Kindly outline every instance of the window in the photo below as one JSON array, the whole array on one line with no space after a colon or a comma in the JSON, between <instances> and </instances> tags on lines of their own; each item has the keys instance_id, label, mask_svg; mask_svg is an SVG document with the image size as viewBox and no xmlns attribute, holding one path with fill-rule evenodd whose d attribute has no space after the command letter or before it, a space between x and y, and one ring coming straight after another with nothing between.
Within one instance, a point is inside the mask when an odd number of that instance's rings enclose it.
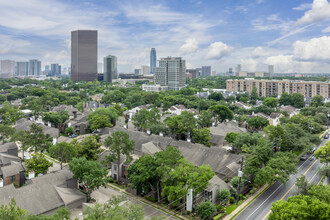
<instances>
[{"instance_id":1,"label":"window","mask_svg":"<svg viewBox=\"0 0 330 220\"><path fill-rule=\"evenodd\" d=\"M10 182L15 182L15 176L11 176L10 178Z\"/></svg>"},{"instance_id":2,"label":"window","mask_svg":"<svg viewBox=\"0 0 330 220\"><path fill-rule=\"evenodd\" d=\"M115 171L117 171L117 165L113 165L114 172Z\"/></svg>"},{"instance_id":3,"label":"window","mask_svg":"<svg viewBox=\"0 0 330 220\"><path fill-rule=\"evenodd\" d=\"M204 199L208 201L212 201L212 191L210 191L204 190L203 195Z\"/></svg>"}]
</instances>

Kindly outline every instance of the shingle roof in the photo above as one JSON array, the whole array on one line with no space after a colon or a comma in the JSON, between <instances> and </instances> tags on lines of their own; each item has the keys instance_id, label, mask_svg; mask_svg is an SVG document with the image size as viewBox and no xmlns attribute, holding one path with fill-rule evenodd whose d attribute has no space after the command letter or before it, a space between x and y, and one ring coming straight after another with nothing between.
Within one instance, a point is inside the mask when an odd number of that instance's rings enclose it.
<instances>
[{"instance_id":1,"label":"shingle roof","mask_svg":"<svg viewBox=\"0 0 330 220\"><path fill-rule=\"evenodd\" d=\"M272 112L270 115L270 118L274 119L277 118L278 118L283 114L279 113Z\"/></svg>"},{"instance_id":2,"label":"shingle roof","mask_svg":"<svg viewBox=\"0 0 330 220\"><path fill-rule=\"evenodd\" d=\"M12 164L7 166L1 167L2 173L5 176L12 176L20 173L21 172L25 171L25 169L21 162L12 162Z\"/></svg>"},{"instance_id":3,"label":"shingle roof","mask_svg":"<svg viewBox=\"0 0 330 220\"><path fill-rule=\"evenodd\" d=\"M18 147L16 143L14 142L10 142L0 145L0 153L6 153L9 151L7 150L18 149Z\"/></svg>"},{"instance_id":4,"label":"shingle roof","mask_svg":"<svg viewBox=\"0 0 330 220\"><path fill-rule=\"evenodd\" d=\"M30 129L30 125L33 124L34 124L34 122L23 118L17 121L15 126L14 126L16 129L16 131L20 131L22 130L29 131ZM58 137L59 133L59 130L55 128L49 127L42 124L36 124L43 128L43 132L44 134L48 134L52 137Z\"/></svg>"},{"instance_id":5,"label":"shingle roof","mask_svg":"<svg viewBox=\"0 0 330 220\"><path fill-rule=\"evenodd\" d=\"M19 157L14 156L4 153L0 153L0 167L3 166L5 166L11 164L12 161L20 162L21 161Z\"/></svg>"},{"instance_id":6,"label":"shingle roof","mask_svg":"<svg viewBox=\"0 0 330 220\"><path fill-rule=\"evenodd\" d=\"M66 111L67 111L70 116L73 116L74 115L73 112L79 112L78 109L77 109L71 105L61 105L53 107L51 111L53 112Z\"/></svg>"},{"instance_id":7,"label":"shingle roof","mask_svg":"<svg viewBox=\"0 0 330 220\"><path fill-rule=\"evenodd\" d=\"M289 113L290 114L294 112L297 112L297 109L290 105L286 105L288 106L281 106L280 109L281 111L285 111Z\"/></svg>"},{"instance_id":8,"label":"shingle roof","mask_svg":"<svg viewBox=\"0 0 330 220\"><path fill-rule=\"evenodd\" d=\"M64 169L54 173L52 173L33 179L31 184L15 189L13 185L11 184L0 189L0 205L5 205L9 203L12 197L16 200L17 204L20 208L28 210L30 214L36 214L34 215L42 214L60 207L65 205L65 203L78 197L83 198L86 196L77 190L64 190L60 187L66 187L66 180L71 179L73 174L68 170ZM72 196L67 193L74 194Z\"/></svg>"}]
</instances>

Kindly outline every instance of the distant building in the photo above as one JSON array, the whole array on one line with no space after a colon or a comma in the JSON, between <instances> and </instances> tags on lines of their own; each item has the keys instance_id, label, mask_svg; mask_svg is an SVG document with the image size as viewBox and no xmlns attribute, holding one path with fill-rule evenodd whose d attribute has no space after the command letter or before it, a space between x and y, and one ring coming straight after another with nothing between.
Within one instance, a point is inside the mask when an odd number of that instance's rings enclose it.
<instances>
[{"instance_id":1,"label":"distant building","mask_svg":"<svg viewBox=\"0 0 330 220\"><path fill-rule=\"evenodd\" d=\"M265 75L266 77L265 72L255 72L254 75L256 77L265 77Z\"/></svg>"},{"instance_id":2,"label":"distant building","mask_svg":"<svg viewBox=\"0 0 330 220\"><path fill-rule=\"evenodd\" d=\"M149 92L153 92L166 91L168 90L168 86L162 86L158 84L142 84L142 90Z\"/></svg>"},{"instance_id":3,"label":"distant building","mask_svg":"<svg viewBox=\"0 0 330 220\"><path fill-rule=\"evenodd\" d=\"M51 76L57 76L61 75L61 65L57 64L51 64L51 69L49 73Z\"/></svg>"},{"instance_id":4,"label":"distant building","mask_svg":"<svg viewBox=\"0 0 330 220\"><path fill-rule=\"evenodd\" d=\"M41 74L41 61L40 61L36 59L31 59L33 60L29 60L29 70L28 75L31 76L39 77Z\"/></svg>"},{"instance_id":5,"label":"distant building","mask_svg":"<svg viewBox=\"0 0 330 220\"><path fill-rule=\"evenodd\" d=\"M168 86L170 91L171 90L178 90L184 87L186 83L186 69L185 60L184 60L180 57L169 57L165 58L161 58L159 62L159 66L155 68L155 84L159 84L163 86Z\"/></svg>"},{"instance_id":6,"label":"distant building","mask_svg":"<svg viewBox=\"0 0 330 220\"><path fill-rule=\"evenodd\" d=\"M141 71L141 69L134 69L134 74L139 75Z\"/></svg>"},{"instance_id":7,"label":"distant building","mask_svg":"<svg viewBox=\"0 0 330 220\"><path fill-rule=\"evenodd\" d=\"M235 72L237 75L240 71L241 73L241 64L238 64L236 68L235 67Z\"/></svg>"},{"instance_id":8,"label":"distant building","mask_svg":"<svg viewBox=\"0 0 330 220\"><path fill-rule=\"evenodd\" d=\"M216 71L212 71L211 74L211 76L216 76Z\"/></svg>"},{"instance_id":9,"label":"distant building","mask_svg":"<svg viewBox=\"0 0 330 220\"><path fill-rule=\"evenodd\" d=\"M211 66L202 66L202 76L211 76Z\"/></svg>"},{"instance_id":10,"label":"distant building","mask_svg":"<svg viewBox=\"0 0 330 220\"><path fill-rule=\"evenodd\" d=\"M103 73L103 63L98 63L97 66L98 64L97 69L98 73Z\"/></svg>"},{"instance_id":11,"label":"distant building","mask_svg":"<svg viewBox=\"0 0 330 220\"><path fill-rule=\"evenodd\" d=\"M27 62L19 62L15 63L17 64L17 70L16 74L19 76L27 76L28 74L29 69L28 66L29 68L29 63Z\"/></svg>"},{"instance_id":12,"label":"distant building","mask_svg":"<svg viewBox=\"0 0 330 220\"><path fill-rule=\"evenodd\" d=\"M302 94L306 98L310 98L316 95L321 95L325 98L330 98L330 83L328 82L305 81L297 80L269 80L261 79L257 80L253 78L246 78L242 79L228 80L226 82L226 88L228 91L239 92L246 92L251 93L254 86L255 88L256 86L258 95L264 97L281 96L285 92L291 94L298 93Z\"/></svg>"},{"instance_id":13,"label":"distant building","mask_svg":"<svg viewBox=\"0 0 330 220\"><path fill-rule=\"evenodd\" d=\"M75 81L94 81L97 77L97 30L78 30L71 32L71 79Z\"/></svg>"},{"instance_id":14,"label":"distant building","mask_svg":"<svg viewBox=\"0 0 330 220\"><path fill-rule=\"evenodd\" d=\"M45 71L44 71L46 75L50 74L50 66L49 65L45 65Z\"/></svg>"},{"instance_id":15,"label":"distant building","mask_svg":"<svg viewBox=\"0 0 330 220\"><path fill-rule=\"evenodd\" d=\"M229 68L229 72L227 73L232 74L233 74L233 68Z\"/></svg>"},{"instance_id":16,"label":"distant building","mask_svg":"<svg viewBox=\"0 0 330 220\"><path fill-rule=\"evenodd\" d=\"M268 72L270 75L271 77L274 73L274 65L268 65Z\"/></svg>"},{"instance_id":17,"label":"distant building","mask_svg":"<svg viewBox=\"0 0 330 220\"><path fill-rule=\"evenodd\" d=\"M117 60L116 56L109 55L105 57L104 58L104 81L107 82L112 82L113 79L117 79Z\"/></svg>"},{"instance_id":18,"label":"distant building","mask_svg":"<svg viewBox=\"0 0 330 220\"><path fill-rule=\"evenodd\" d=\"M15 73L15 61L11 60L1 60L0 63L0 78L10 78L14 77Z\"/></svg>"},{"instance_id":19,"label":"distant building","mask_svg":"<svg viewBox=\"0 0 330 220\"><path fill-rule=\"evenodd\" d=\"M155 48L151 48L150 57L150 74L154 74L154 69L156 66L156 61L157 59L156 52Z\"/></svg>"},{"instance_id":20,"label":"distant building","mask_svg":"<svg viewBox=\"0 0 330 220\"><path fill-rule=\"evenodd\" d=\"M199 74L199 73L197 69L188 69L186 70L187 76L188 74L190 79L194 79L198 78Z\"/></svg>"},{"instance_id":21,"label":"distant building","mask_svg":"<svg viewBox=\"0 0 330 220\"><path fill-rule=\"evenodd\" d=\"M150 73L150 67L146 65L142 65L144 66L141 66L141 70L143 75L146 75Z\"/></svg>"},{"instance_id":22,"label":"distant building","mask_svg":"<svg viewBox=\"0 0 330 220\"><path fill-rule=\"evenodd\" d=\"M248 72L246 71L242 71L238 72L238 75L236 75L240 77L244 77L248 76Z\"/></svg>"}]
</instances>

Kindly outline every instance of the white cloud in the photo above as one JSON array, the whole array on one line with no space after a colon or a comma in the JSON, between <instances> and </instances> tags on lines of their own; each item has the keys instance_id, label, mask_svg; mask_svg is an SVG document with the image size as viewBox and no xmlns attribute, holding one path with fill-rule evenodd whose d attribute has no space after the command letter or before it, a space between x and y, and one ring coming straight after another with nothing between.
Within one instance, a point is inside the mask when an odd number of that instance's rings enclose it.
<instances>
[{"instance_id":1,"label":"white cloud","mask_svg":"<svg viewBox=\"0 0 330 220\"><path fill-rule=\"evenodd\" d=\"M329 33L330 31L330 26L322 30L323 33Z\"/></svg>"},{"instance_id":2,"label":"white cloud","mask_svg":"<svg viewBox=\"0 0 330 220\"><path fill-rule=\"evenodd\" d=\"M207 58L210 59L219 59L226 55L230 54L233 50L233 48L224 43L220 41L219 41L211 44L208 48Z\"/></svg>"},{"instance_id":3,"label":"white cloud","mask_svg":"<svg viewBox=\"0 0 330 220\"><path fill-rule=\"evenodd\" d=\"M197 40L194 38L190 38L186 40L184 45L181 46L179 50L181 51L179 52L186 53L190 53L194 52L198 49L199 45Z\"/></svg>"},{"instance_id":4,"label":"white cloud","mask_svg":"<svg viewBox=\"0 0 330 220\"><path fill-rule=\"evenodd\" d=\"M257 69L258 62L256 60L252 59L242 59L241 58L240 63L242 66L242 70L247 71L256 71Z\"/></svg>"},{"instance_id":5,"label":"white cloud","mask_svg":"<svg viewBox=\"0 0 330 220\"><path fill-rule=\"evenodd\" d=\"M251 24L254 28L255 29L259 31L265 31L278 30L282 32L286 32L291 30L293 25L294 25L294 22L289 20L284 20L280 18L279 18L277 14L272 14L267 17L263 17L255 19L251 21Z\"/></svg>"},{"instance_id":6,"label":"white cloud","mask_svg":"<svg viewBox=\"0 0 330 220\"><path fill-rule=\"evenodd\" d=\"M305 13L299 20L298 18L297 24L304 24L317 22L326 20L330 18L330 5L328 1L326 0L314 0L313 3L312 9L306 12Z\"/></svg>"},{"instance_id":7,"label":"white cloud","mask_svg":"<svg viewBox=\"0 0 330 220\"><path fill-rule=\"evenodd\" d=\"M330 64L330 36L322 36L324 37L317 38L313 38L307 41L296 41L293 45L293 49L294 59L305 61L322 61L329 62Z\"/></svg>"},{"instance_id":8,"label":"white cloud","mask_svg":"<svg viewBox=\"0 0 330 220\"><path fill-rule=\"evenodd\" d=\"M311 9L312 8L312 4L308 3L302 3L304 4L300 4L299 6L293 8L293 10L304 11L308 9Z\"/></svg>"},{"instance_id":9,"label":"white cloud","mask_svg":"<svg viewBox=\"0 0 330 220\"><path fill-rule=\"evenodd\" d=\"M252 56L257 58L258 57L262 57L269 56L269 52L263 47L259 47L261 46L257 47L256 47L252 53Z\"/></svg>"}]
</instances>

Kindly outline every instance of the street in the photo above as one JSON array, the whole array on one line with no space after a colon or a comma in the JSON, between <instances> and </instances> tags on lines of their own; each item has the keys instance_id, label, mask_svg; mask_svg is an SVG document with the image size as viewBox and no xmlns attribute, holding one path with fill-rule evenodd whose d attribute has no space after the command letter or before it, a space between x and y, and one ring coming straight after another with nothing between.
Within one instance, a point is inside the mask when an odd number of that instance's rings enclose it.
<instances>
[{"instance_id":1,"label":"street","mask_svg":"<svg viewBox=\"0 0 330 220\"><path fill-rule=\"evenodd\" d=\"M317 171L320 166L320 161L315 159L313 160L309 160L312 155L308 155L307 161L300 161L298 165L298 170L297 174L291 176L285 186L281 182L277 182L272 185L255 200L243 211L234 219L239 220L262 220L267 219L271 211L272 203L282 199L286 200L290 196L297 195L297 190L295 185L296 178L301 176L303 173L306 177L306 179L309 183L313 183L317 184L320 180L322 178L317 175ZM323 139L320 146L324 146L328 139Z\"/></svg>"}]
</instances>

